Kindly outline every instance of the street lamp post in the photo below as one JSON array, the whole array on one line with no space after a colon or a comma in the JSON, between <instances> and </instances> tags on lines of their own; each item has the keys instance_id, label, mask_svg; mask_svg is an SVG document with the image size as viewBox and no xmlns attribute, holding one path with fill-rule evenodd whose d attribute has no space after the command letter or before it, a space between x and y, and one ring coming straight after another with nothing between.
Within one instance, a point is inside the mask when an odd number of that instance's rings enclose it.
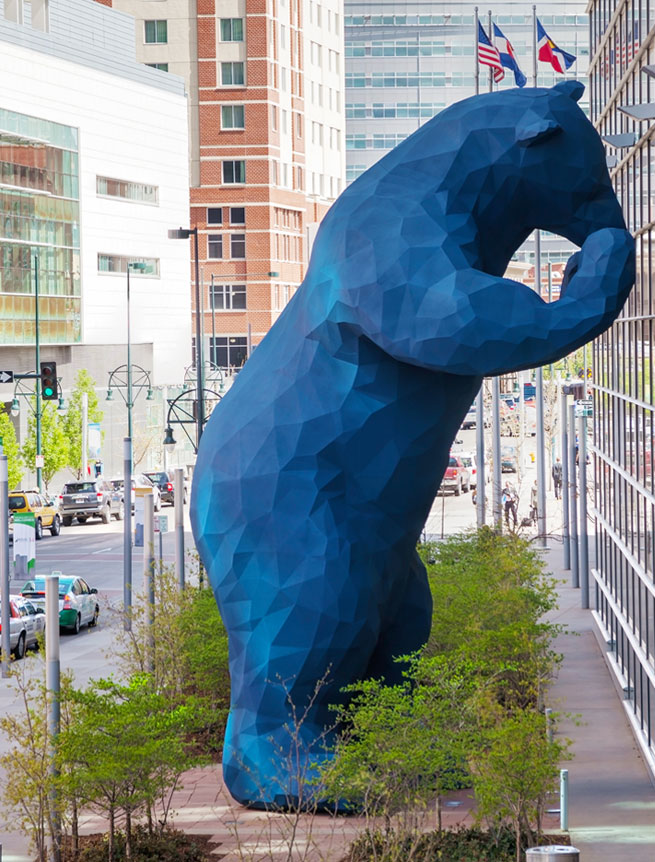
<instances>
[{"instance_id":1,"label":"street lamp post","mask_svg":"<svg viewBox=\"0 0 655 862\"><path fill-rule=\"evenodd\" d=\"M133 436L132 413L133 402L132 393L132 374L131 351L130 309L130 270L141 271L145 270L147 265L143 262L127 260L127 265L127 399L128 423L128 435L131 440Z\"/></svg>"},{"instance_id":2,"label":"street lamp post","mask_svg":"<svg viewBox=\"0 0 655 862\"><path fill-rule=\"evenodd\" d=\"M197 445L199 445L204 425L205 410L203 372L204 361L203 350L203 330L201 316L199 257L198 227L186 229L181 228L168 230L168 237L172 239L187 239L194 236L195 274L195 304L196 308L195 335L196 344L195 361L197 372L197 392L198 396L196 416L196 427Z\"/></svg>"},{"instance_id":3,"label":"street lamp post","mask_svg":"<svg viewBox=\"0 0 655 862\"><path fill-rule=\"evenodd\" d=\"M38 381L35 388L36 392L35 426L36 434L36 476L38 491L42 492L42 469L41 465L42 443L41 431L42 415L42 410L41 391ZM36 374L39 374L40 364L39 316L39 260L37 255L34 260L35 264L35 361Z\"/></svg>"},{"instance_id":4,"label":"street lamp post","mask_svg":"<svg viewBox=\"0 0 655 862\"><path fill-rule=\"evenodd\" d=\"M147 267L144 262L131 261L127 260L127 392L128 436L124 440L124 530L123 541L124 545L123 566L124 630L131 631L132 579L132 520L131 497L132 469L132 374L131 351L130 312L130 269L143 270Z\"/></svg>"}]
</instances>

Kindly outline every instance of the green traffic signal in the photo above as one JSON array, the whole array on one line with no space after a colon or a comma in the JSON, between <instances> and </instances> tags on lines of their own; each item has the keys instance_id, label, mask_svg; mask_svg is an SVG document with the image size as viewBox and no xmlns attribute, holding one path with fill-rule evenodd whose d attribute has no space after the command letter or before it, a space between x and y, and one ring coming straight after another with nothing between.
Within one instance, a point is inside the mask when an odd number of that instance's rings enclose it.
<instances>
[{"instance_id":1,"label":"green traffic signal","mask_svg":"<svg viewBox=\"0 0 655 862\"><path fill-rule=\"evenodd\" d=\"M55 362L40 362L40 373L41 395L44 400L57 400L57 371Z\"/></svg>"}]
</instances>

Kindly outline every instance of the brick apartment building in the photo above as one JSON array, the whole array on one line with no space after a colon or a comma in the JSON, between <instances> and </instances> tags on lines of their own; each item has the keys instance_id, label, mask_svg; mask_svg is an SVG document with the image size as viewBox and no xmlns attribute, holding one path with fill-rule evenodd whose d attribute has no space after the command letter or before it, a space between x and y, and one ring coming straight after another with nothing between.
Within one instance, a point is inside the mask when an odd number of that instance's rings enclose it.
<instances>
[{"instance_id":1,"label":"brick apartment building","mask_svg":"<svg viewBox=\"0 0 655 862\"><path fill-rule=\"evenodd\" d=\"M189 100L190 224L182 227L198 228L205 360L210 357L217 365L239 367L252 347L259 343L304 278L314 229L343 187L345 175L345 140L342 0L163 0L155 4L146 0L113 0L112 6L136 17L137 59L166 73L180 74L185 80Z\"/></svg>"}]
</instances>

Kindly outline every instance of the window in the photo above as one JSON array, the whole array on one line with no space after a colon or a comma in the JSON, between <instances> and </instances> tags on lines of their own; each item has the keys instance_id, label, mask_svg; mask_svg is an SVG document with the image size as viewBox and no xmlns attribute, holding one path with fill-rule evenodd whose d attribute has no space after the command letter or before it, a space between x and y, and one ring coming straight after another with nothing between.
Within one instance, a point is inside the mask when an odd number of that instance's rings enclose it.
<instances>
[{"instance_id":1,"label":"window","mask_svg":"<svg viewBox=\"0 0 655 862\"><path fill-rule=\"evenodd\" d=\"M244 85L244 62L221 62L221 83L225 86L240 86Z\"/></svg>"},{"instance_id":2,"label":"window","mask_svg":"<svg viewBox=\"0 0 655 862\"><path fill-rule=\"evenodd\" d=\"M209 234L207 239L208 247L207 245L208 251L207 253L208 259L219 259L223 257L222 235Z\"/></svg>"},{"instance_id":3,"label":"window","mask_svg":"<svg viewBox=\"0 0 655 862\"><path fill-rule=\"evenodd\" d=\"M150 67L161 71L168 72L169 68L168 63L147 63L146 65Z\"/></svg>"},{"instance_id":4,"label":"window","mask_svg":"<svg viewBox=\"0 0 655 862\"><path fill-rule=\"evenodd\" d=\"M220 19L221 41L243 41L243 19L239 18Z\"/></svg>"},{"instance_id":5,"label":"window","mask_svg":"<svg viewBox=\"0 0 655 862\"><path fill-rule=\"evenodd\" d=\"M271 127L273 131L277 131L278 127L278 110L277 106L273 105L271 107Z\"/></svg>"},{"instance_id":6,"label":"window","mask_svg":"<svg viewBox=\"0 0 655 862\"><path fill-rule=\"evenodd\" d=\"M222 310L246 310L246 284L213 284L213 297L215 309Z\"/></svg>"},{"instance_id":7,"label":"window","mask_svg":"<svg viewBox=\"0 0 655 862\"><path fill-rule=\"evenodd\" d=\"M141 258L135 258L124 256L98 253L98 273L127 273L128 262L133 265L130 268L131 277L159 277L160 268L160 263L159 259ZM143 264L143 267L136 268L133 264Z\"/></svg>"},{"instance_id":8,"label":"window","mask_svg":"<svg viewBox=\"0 0 655 862\"><path fill-rule=\"evenodd\" d=\"M158 186L119 180L101 176L96 176L96 188L97 194L103 196L120 198L126 200L143 203L158 204Z\"/></svg>"},{"instance_id":9,"label":"window","mask_svg":"<svg viewBox=\"0 0 655 862\"><path fill-rule=\"evenodd\" d=\"M245 160L237 160L235 161L225 161L222 163L223 173L223 183L228 184L241 184L245 183Z\"/></svg>"},{"instance_id":10,"label":"window","mask_svg":"<svg viewBox=\"0 0 655 862\"><path fill-rule=\"evenodd\" d=\"M241 259L245 258L245 234L231 234L231 257L234 259Z\"/></svg>"},{"instance_id":11,"label":"window","mask_svg":"<svg viewBox=\"0 0 655 862\"><path fill-rule=\"evenodd\" d=\"M233 224L245 224L245 207L232 207L230 210L230 222Z\"/></svg>"},{"instance_id":12,"label":"window","mask_svg":"<svg viewBox=\"0 0 655 862\"><path fill-rule=\"evenodd\" d=\"M207 219L206 217L207 224L216 225L222 225L222 207L208 207L207 210Z\"/></svg>"},{"instance_id":13,"label":"window","mask_svg":"<svg viewBox=\"0 0 655 862\"><path fill-rule=\"evenodd\" d=\"M145 30L145 43L152 44L163 44L167 43L167 20L144 20Z\"/></svg>"},{"instance_id":14,"label":"window","mask_svg":"<svg viewBox=\"0 0 655 862\"><path fill-rule=\"evenodd\" d=\"M244 129L244 105L223 105L221 108L221 125L223 129Z\"/></svg>"},{"instance_id":15,"label":"window","mask_svg":"<svg viewBox=\"0 0 655 862\"><path fill-rule=\"evenodd\" d=\"M214 364L223 368L241 368L246 360L248 355L247 338L243 336L218 337L210 339L210 350Z\"/></svg>"}]
</instances>

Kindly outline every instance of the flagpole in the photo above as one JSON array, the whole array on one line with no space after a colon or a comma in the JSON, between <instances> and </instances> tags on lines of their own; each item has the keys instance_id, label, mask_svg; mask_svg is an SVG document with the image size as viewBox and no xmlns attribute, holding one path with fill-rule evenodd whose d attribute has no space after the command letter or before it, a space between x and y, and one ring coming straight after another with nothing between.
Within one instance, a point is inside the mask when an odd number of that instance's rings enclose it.
<instances>
[{"instance_id":1,"label":"flagpole","mask_svg":"<svg viewBox=\"0 0 655 862\"><path fill-rule=\"evenodd\" d=\"M537 506L538 532L541 546L546 547L547 520L546 515L546 487L544 437L543 371L540 366L536 371L537 455ZM541 241L540 230L536 229L534 234L535 240L535 290L541 299ZM537 88L538 66L537 41L537 26L536 5L533 6L533 86Z\"/></svg>"},{"instance_id":2,"label":"flagpole","mask_svg":"<svg viewBox=\"0 0 655 862\"><path fill-rule=\"evenodd\" d=\"M490 9L488 12L489 40L493 47L492 27L492 13ZM493 92L493 78L494 70L490 65L489 70L489 92Z\"/></svg>"},{"instance_id":3,"label":"flagpole","mask_svg":"<svg viewBox=\"0 0 655 862\"><path fill-rule=\"evenodd\" d=\"M478 7L476 5L474 11L474 61L475 69L474 73L475 87L475 94L479 96L479 59L478 52L479 30L479 24Z\"/></svg>"},{"instance_id":4,"label":"flagpole","mask_svg":"<svg viewBox=\"0 0 655 862\"><path fill-rule=\"evenodd\" d=\"M536 5L533 5L532 9L533 11L533 86L537 87L537 77L538 73L537 64L537 28Z\"/></svg>"},{"instance_id":5,"label":"flagpole","mask_svg":"<svg viewBox=\"0 0 655 862\"><path fill-rule=\"evenodd\" d=\"M492 502L493 524L500 533L502 529L502 499L501 495L502 473L500 429L500 376L495 376L492 380L492 449L493 471ZM481 454L484 461L484 422L482 386L479 397L481 400L482 406L479 413L481 428L477 454L479 463ZM479 502L480 498L480 486L484 480L484 472L480 475L480 465L478 462L478 474L476 488L476 494ZM492 12L488 10L489 41L493 47ZM489 70L489 93L493 92L493 78L494 70L490 65ZM480 527L480 514L478 514L478 526Z\"/></svg>"},{"instance_id":6,"label":"flagpole","mask_svg":"<svg viewBox=\"0 0 655 862\"><path fill-rule=\"evenodd\" d=\"M476 397L476 453L477 467L476 490L476 520L478 528L484 526L486 519L486 479L484 418L484 399L483 395L484 385L483 381ZM474 75L475 85L475 94L479 96L480 90L479 36L479 21L478 6L474 7L474 55L475 71Z\"/></svg>"}]
</instances>

